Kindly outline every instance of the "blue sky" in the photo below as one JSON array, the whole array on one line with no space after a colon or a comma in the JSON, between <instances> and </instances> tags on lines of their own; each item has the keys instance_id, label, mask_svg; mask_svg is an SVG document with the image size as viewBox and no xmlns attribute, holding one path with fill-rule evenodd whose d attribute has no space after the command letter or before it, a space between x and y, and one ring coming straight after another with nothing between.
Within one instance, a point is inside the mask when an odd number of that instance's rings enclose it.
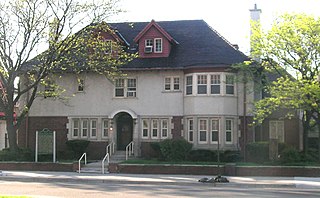
<instances>
[{"instance_id":1,"label":"blue sky","mask_svg":"<svg viewBox=\"0 0 320 198\"><path fill-rule=\"evenodd\" d=\"M319 16L320 0L195 0L197 1L189 0L121 0L121 8L127 11L127 12L114 17L111 21L150 21L153 19L157 21L178 20L201 19L205 20L210 26L216 30L229 41L234 44L238 44L242 52L248 54L249 48L250 20L250 16L249 9L253 9L255 2L260 10L262 8L261 21L263 26L268 27L276 17L286 12L306 13Z\"/></svg>"}]
</instances>

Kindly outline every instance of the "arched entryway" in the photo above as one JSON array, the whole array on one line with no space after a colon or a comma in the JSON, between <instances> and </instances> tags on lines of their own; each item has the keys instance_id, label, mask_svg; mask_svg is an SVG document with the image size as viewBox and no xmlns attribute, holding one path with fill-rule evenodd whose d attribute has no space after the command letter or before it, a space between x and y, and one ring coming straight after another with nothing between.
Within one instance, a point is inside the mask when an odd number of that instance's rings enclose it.
<instances>
[{"instance_id":1,"label":"arched entryway","mask_svg":"<svg viewBox=\"0 0 320 198\"><path fill-rule=\"evenodd\" d=\"M120 112L122 113L119 113L115 116L116 120L116 125L117 125L116 129L117 139L117 150L125 150L127 145L133 140L133 119L130 114L124 112Z\"/></svg>"}]
</instances>

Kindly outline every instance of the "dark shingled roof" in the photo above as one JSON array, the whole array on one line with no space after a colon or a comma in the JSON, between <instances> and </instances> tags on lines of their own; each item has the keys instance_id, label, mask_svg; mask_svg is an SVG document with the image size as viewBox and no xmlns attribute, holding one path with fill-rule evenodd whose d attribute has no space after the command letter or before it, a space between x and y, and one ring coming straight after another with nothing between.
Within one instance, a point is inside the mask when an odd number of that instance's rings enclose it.
<instances>
[{"instance_id":1,"label":"dark shingled roof","mask_svg":"<svg viewBox=\"0 0 320 198\"><path fill-rule=\"evenodd\" d=\"M153 69L157 68L176 69L186 68L196 66L220 67L242 62L249 59L248 57L238 50L237 50L218 33L214 30L203 20L183 20L181 21L167 21L157 22L160 26L172 36L179 44L172 46L170 56L166 58L137 58L128 64L123 66L124 69ZM131 46L135 46L134 39L139 33L150 22L128 22L126 23L110 23L109 25L118 30L125 39L129 42Z\"/></svg>"}]
</instances>

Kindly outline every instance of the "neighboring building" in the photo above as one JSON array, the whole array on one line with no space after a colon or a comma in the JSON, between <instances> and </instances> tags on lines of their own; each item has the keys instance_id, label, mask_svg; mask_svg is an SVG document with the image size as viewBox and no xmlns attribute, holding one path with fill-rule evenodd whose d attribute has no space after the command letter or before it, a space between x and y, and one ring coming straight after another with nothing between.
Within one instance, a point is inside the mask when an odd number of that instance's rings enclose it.
<instances>
[{"instance_id":1,"label":"neighboring building","mask_svg":"<svg viewBox=\"0 0 320 198\"><path fill-rule=\"evenodd\" d=\"M130 50L139 53L139 57L121 68L128 77L116 79L113 83L101 75L89 72L81 74L80 81L74 73L64 73L54 81L64 87L69 95L74 95L67 103L49 97L36 99L30 111L27 119L18 132L18 141L20 146L30 147L33 151L35 144L35 132L46 127L57 132L57 153L63 153L66 148L65 141L75 139L85 139L91 141L88 150L89 157L98 159L104 156L106 145L114 141L116 150L124 150L127 144L134 141L134 152L136 156L149 156L151 150L150 143L160 141L169 138L183 138L192 143L194 149L208 149L215 150L219 147L223 150L243 150L245 143L255 141L255 131L249 125L252 121L251 111L255 96L252 82L245 84L237 81L238 73L231 69L231 65L248 60L246 56L222 37L205 22L201 20L182 21L119 23L108 24L117 32L117 38L130 45ZM107 40L115 41L115 35L106 35Z\"/></svg>"}]
</instances>

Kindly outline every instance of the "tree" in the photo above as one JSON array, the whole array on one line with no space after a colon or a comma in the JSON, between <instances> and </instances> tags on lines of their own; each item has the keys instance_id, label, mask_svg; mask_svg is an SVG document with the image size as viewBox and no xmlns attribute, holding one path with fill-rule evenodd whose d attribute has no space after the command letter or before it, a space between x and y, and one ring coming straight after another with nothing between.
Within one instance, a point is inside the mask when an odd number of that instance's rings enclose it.
<instances>
[{"instance_id":1,"label":"tree","mask_svg":"<svg viewBox=\"0 0 320 198\"><path fill-rule=\"evenodd\" d=\"M109 17L122 11L117 6L118 0L89 0L85 1L79 0L14 0L10 1L1 1L0 6L0 73L1 91L0 109L5 113L7 130L9 141L10 151L18 151L16 132L32 105L35 98L40 94L52 94L54 97L59 95L55 92L40 93L39 89L39 85L48 83L51 74L68 71L78 73L85 71L90 71L102 74L109 78L120 74L118 68L135 57L133 54L128 53L126 48L122 46L119 39L113 42L106 42L104 35L106 33L116 34L115 30L109 27L104 21ZM25 99L23 108L17 114L16 119L14 110L15 106L21 98ZM110 50L112 45L112 53L105 53Z\"/></svg>"},{"instance_id":2,"label":"tree","mask_svg":"<svg viewBox=\"0 0 320 198\"><path fill-rule=\"evenodd\" d=\"M274 21L271 29L267 31L263 31L259 25L254 25L252 38L252 56L260 58L264 72L275 72L279 78L265 86L269 96L259 101L255 104L255 120L260 123L269 115L273 112L281 108L290 110L287 116L292 116L294 111L298 109L302 111L304 134L304 150L307 151L307 133L314 124L320 124L320 120L319 116L320 110L320 86L319 82L320 56L320 18L317 18L303 14L285 14ZM319 143L319 152L320 150L320 141Z\"/></svg>"}]
</instances>

